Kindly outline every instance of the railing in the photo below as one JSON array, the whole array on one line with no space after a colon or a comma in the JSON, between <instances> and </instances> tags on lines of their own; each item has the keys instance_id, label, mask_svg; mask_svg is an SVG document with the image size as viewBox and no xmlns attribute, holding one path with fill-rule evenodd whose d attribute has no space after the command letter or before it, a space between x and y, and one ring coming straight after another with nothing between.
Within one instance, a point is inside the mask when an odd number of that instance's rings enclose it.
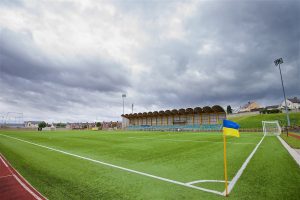
<instances>
[{"instance_id":1,"label":"railing","mask_svg":"<svg viewBox=\"0 0 300 200\"><path fill-rule=\"evenodd\" d=\"M134 130L153 131L219 131L222 129L222 125L220 124L205 124L201 125L169 125L161 126L163 125L155 126L146 125L134 126L128 126L127 129L130 130Z\"/></svg>"}]
</instances>

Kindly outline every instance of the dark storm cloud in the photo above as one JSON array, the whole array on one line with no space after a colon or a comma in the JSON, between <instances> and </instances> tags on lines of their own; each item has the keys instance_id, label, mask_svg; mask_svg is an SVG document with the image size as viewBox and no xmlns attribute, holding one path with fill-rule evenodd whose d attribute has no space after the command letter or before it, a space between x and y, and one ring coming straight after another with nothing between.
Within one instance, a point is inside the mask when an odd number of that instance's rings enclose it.
<instances>
[{"instance_id":1,"label":"dark storm cloud","mask_svg":"<svg viewBox=\"0 0 300 200\"><path fill-rule=\"evenodd\" d=\"M164 105L184 106L189 105L201 105L219 103L239 103L251 100L259 100L268 99L273 103L282 97L279 79L279 73L273 62L277 57L283 57L285 63L282 66L288 96L296 96L300 94L299 47L300 29L298 25L299 17L299 2L294 1L276 2L267 1L254 3L249 1L242 2L234 1L225 3L218 1L201 5L201 11L196 13L193 17L184 23L187 41L164 40L158 45L147 48L147 52L155 52L142 58L149 61L148 65L153 67L151 73L156 77L160 77L161 83L157 87L151 80L142 85L141 90L148 86L157 97L157 101ZM208 42L214 53L208 54L198 50ZM195 75L188 75L188 71L193 71ZM197 72L202 76L196 76Z\"/></svg>"},{"instance_id":2,"label":"dark storm cloud","mask_svg":"<svg viewBox=\"0 0 300 200\"><path fill-rule=\"evenodd\" d=\"M14 108L41 117L38 112L49 114L49 119L70 120L91 120L97 118L118 120L121 112L121 93L127 93L125 112L129 112L128 105L134 103L137 112L152 110L211 105L215 104L239 106L248 101L257 101L263 104L278 104L283 99L279 73L273 62L276 58L282 57L284 61L282 68L287 96L300 96L300 46L299 39L300 1L120 1L110 1L99 4L95 1L73 2L71 7L61 3L39 2L34 6L22 1L1 1L0 6L6 17L0 23L0 88L2 96L0 98L0 112L7 112ZM19 24L24 16L28 24ZM56 12L66 6L66 12ZM15 7L19 7L13 12L6 14ZM8 19L13 20L5 24Z\"/></svg>"}]
</instances>

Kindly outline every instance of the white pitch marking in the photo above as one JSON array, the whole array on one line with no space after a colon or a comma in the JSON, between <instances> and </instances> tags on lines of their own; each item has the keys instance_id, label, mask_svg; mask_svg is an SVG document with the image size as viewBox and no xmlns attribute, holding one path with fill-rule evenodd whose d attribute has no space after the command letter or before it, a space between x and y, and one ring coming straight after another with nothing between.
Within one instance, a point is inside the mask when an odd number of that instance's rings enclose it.
<instances>
[{"instance_id":1,"label":"white pitch marking","mask_svg":"<svg viewBox=\"0 0 300 200\"><path fill-rule=\"evenodd\" d=\"M242 166L237 173L233 178L228 186L228 194L229 194L235 185L238 180L241 176L243 172L253 156L260 145L265 137L265 134L260 141L256 146L254 149L245 161ZM225 191L223 193L225 196Z\"/></svg>"},{"instance_id":2,"label":"white pitch marking","mask_svg":"<svg viewBox=\"0 0 300 200\"><path fill-rule=\"evenodd\" d=\"M133 173L134 173L145 176L171 183L187 187L199 190L216 194L223 196L225 195L221 192L204 188L192 185L191 185L181 182L165 178L157 176L142 172L134 170L119 166L93 159L85 157L71 153L64 151L60 150L50 147L38 144L24 140L17 138L1 134L0 135L6 137L20 141L33 145L48 149L54 151L59 152L63 154L69 155L75 157L93 162L108 166L115 168Z\"/></svg>"},{"instance_id":3,"label":"white pitch marking","mask_svg":"<svg viewBox=\"0 0 300 200\"><path fill-rule=\"evenodd\" d=\"M226 181L222 180L197 180L195 181L194 181L186 183L186 184L191 185L198 183L211 182L218 182L223 183ZM229 180L228 182L230 182Z\"/></svg>"},{"instance_id":4,"label":"white pitch marking","mask_svg":"<svg viewBox=\"0 0 300 200\"><path fill-rule=\"evenodd\" d=\"M127 138L135 139L156 140L170 141L177 142L190 142L205 143L224 143L222 142L211 141L203 140L199 140L201 141L195 140L182 140L170 139L160 138L162 139L147 137L143 138L139 137L129 137ZM226 143L235 144L248 145L250 145L248 144L253 145L257 143L244 143L232 142L228 142Z\"/></svg>"}]
</instances>

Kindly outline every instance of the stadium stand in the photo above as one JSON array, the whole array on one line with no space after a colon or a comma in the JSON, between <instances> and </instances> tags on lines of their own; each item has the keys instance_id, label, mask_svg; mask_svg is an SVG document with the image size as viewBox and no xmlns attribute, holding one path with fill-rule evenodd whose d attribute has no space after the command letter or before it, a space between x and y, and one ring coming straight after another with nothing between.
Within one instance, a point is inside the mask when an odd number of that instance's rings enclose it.
<instances>
[{"instance_id":1,"label":"stadium stand","mask_svg":"<svg viewBox=\"0 0 300 200\"><path fill-rule=\"evenodd\" d=\"M164 130L169 131L217 131L221 130L222 126L222 120L226 118L226 113L222 107L218 105L214 105L216 106L208 107L210 106L183 109L177 109L161 111L147 112L140 113L126 114L122 115L123 119L123 127L128 130L142 130L149 131L153 130L160 131Z\"/></svg>"}]
</instances>

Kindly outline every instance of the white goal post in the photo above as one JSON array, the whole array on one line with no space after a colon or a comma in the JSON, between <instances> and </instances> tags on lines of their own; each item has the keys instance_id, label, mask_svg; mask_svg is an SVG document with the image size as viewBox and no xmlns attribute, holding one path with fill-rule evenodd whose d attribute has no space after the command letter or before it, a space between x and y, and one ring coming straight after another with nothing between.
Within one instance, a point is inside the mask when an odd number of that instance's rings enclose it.
<instances>
[{"instance_id":1,"label":"white goal post","mask_svg":"<svg viewBox=\"0 0 300 200\"><path fill-rule=\"evenodd\" d=\"M275 136L273 135L277 136L281 134L281 130L282 131L278 121L262 121L262 123L264 135L269 136Z\"/></svg>"}]
</instances>

